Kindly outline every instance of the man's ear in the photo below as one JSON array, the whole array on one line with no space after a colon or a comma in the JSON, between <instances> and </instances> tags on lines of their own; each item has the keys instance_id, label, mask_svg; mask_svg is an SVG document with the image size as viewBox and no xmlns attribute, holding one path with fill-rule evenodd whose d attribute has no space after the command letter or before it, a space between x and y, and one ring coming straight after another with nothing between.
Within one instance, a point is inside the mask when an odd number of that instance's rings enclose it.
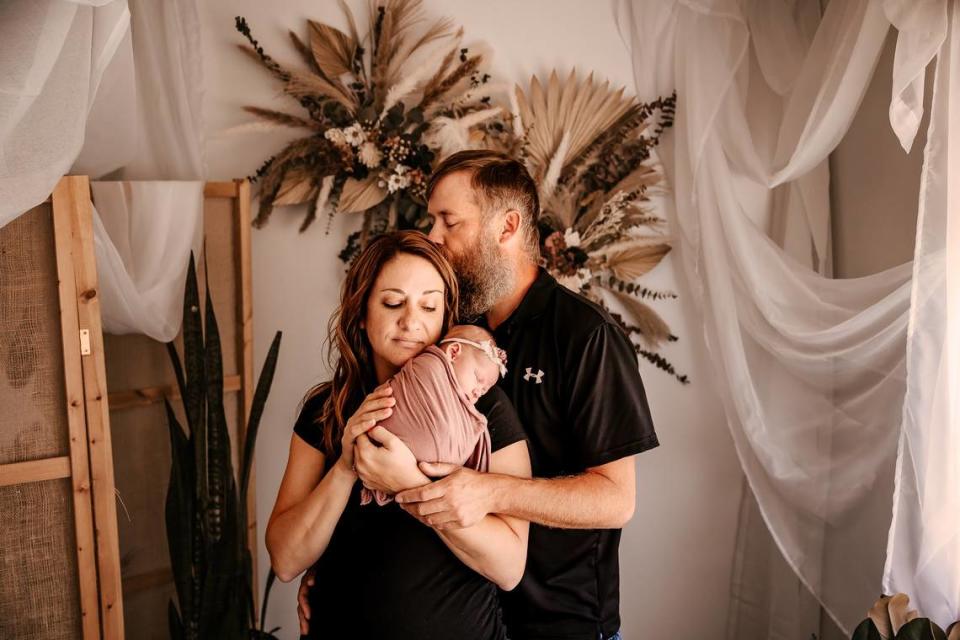
<instances>
[{"instance_id":1,"label":"man's ear","mask_svg":"<svg viewBox=\"0 0 960 640\"><path fill-rule=\"evenodd\" d=\"M511 238L515 236L519 233L522 222L522 218L520 212L515 209L511 209L504 212L501 228L500 237L499 239L501 243L507 242Z\"/></svg>"}]
</instances>

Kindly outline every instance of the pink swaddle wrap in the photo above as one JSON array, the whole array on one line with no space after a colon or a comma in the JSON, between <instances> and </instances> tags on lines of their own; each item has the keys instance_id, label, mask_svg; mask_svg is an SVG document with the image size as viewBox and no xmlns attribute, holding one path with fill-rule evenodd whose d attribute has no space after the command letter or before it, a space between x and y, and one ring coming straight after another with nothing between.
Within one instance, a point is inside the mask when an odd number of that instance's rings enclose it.
<instances>
[{"instance_id":1,"label":"pink swaddle wrap","mask_svg":"<svg viewBox=\"0 0 960 640\"><path fill-rule=\"evenodd\" d=\"M486 418L479 412L462 391L451 364L442 349L431 345L410 361L389 381L396 403L390 416L379 423L403 441L418 461L454 463L483 472L488 471L491 452L491 444ZM381 507L394 499L382 491L372 491L364 487L361 494L361 504L369 504L374 498Z\"/></svg>"}]
</instances>

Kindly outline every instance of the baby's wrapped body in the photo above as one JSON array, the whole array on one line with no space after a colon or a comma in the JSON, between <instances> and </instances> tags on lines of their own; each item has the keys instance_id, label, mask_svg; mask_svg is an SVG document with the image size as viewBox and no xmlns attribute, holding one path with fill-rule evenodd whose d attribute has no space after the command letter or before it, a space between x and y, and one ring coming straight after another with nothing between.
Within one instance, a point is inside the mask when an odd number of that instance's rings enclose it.
<instances>
[{"instance_id":1,"label":"baby's wrapped body","mask_svg":"<svg viewBox=\"0 0 960 640\"><path fill-rule=\"evenodd\" d=\"M491 448L486 419L474 406L473 401L463 390L451 363L443 350L435 346L429 346L420 354L411 360L389 381L396 402L391 415L379 423L404 442L418 461L454 463L483 472L488 471ZM363 487L361 504L369 504L374 497L380 506L392 502L392 497L381 491L372 491Z\"/></svg>"}]
</instances>

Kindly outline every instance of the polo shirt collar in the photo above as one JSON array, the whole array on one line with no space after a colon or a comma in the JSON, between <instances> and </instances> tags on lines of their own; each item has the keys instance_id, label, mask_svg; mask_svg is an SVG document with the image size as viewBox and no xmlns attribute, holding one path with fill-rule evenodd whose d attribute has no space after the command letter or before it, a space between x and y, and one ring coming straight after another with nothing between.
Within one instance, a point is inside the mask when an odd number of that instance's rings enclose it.
<instances>
[{"instance_id":1,"label":"polo shirt collar","mask_svg":"<svg viewBox=\"0 0 960 640\"><path fill-rule=\"evenodd\" d=\"M518 306L512 313L501 325L497 327L496 332L509 331L526 323L542 315L554 290L558 285L557 280L542 267L538 267L538 273L537 277L526 293ZM486 319L483 324L486 325Z\"/></svg>"}]
</instances>

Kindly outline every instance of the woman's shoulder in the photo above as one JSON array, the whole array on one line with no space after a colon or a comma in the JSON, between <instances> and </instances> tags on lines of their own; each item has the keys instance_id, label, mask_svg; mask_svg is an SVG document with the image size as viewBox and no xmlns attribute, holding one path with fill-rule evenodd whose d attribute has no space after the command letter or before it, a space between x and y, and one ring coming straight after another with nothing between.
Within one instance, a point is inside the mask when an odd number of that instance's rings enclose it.
<instances>
[{"instance_id":1,"label":"woman's shoulder","mask_svg":"<svg viewBox=\"0 0 960 640\"><path fill-rule=\"evenodd\" d=\"M323 451L323 445L322 428L318 421L328 398L330 394L330 382L324 382L309 389L304 395L293 430L299 436L309 444L319 450Z\"/></svg>"}]
</instances>

